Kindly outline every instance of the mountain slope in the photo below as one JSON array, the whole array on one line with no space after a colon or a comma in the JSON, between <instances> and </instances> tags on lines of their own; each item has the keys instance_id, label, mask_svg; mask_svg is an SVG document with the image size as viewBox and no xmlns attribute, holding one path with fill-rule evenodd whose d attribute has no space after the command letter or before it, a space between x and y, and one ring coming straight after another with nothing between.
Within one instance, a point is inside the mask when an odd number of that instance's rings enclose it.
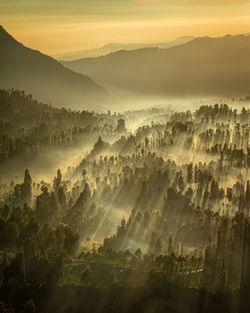
<instances>
[{"instance_id":1,"label":"mountain slope","mask_svg":"<svg viewBox=\"0 0 250 313\"><path fill-rule=\"evenodd\" d=\"M65 67L52 58L32 49L27 48L17 41L0 26L0 69L1 67L0 84L0 88L10 88L23 89L27 92L31 93L40 100L47 102L51 102L58 106L72 106L76 108L82 108L105 100L108 96L106 91L89 77L75 72Z\"/></svg>"},{"instance_id":2,"label":"mountain slope","mask_svg":"<svg viewBox=\"0 0 250 313\"><path fill-rule=\"evenodd\" d=\"M233 96L244 95L250 91L250 37L244 35L234 36L229 35L219 38L202 37L193 40L185 44L167 49L150 48L131 51L121 51L97 58L91 58L62 63L75 71L86 73L110 89L127 91L131 93L163 96L168 95L174 96L187 95L210 95Z\"/></svg>"},{"instance_id":3,"label":"mountain slope","mask_svg":"<svg viewBox=\"0 0 250 313\"><path fill-rule=\"evenodd\" d=\"M102 47L94 49L86 50L75 51L57 55L55 56L57 59L61 59L65 61L68 61L82 58L93 57L97 57L101 56L121 50L129 50L127 51L146 48L155 47L163 49L165 49L186 43L194 39L193 37L189 36L182 36L184 37L180 37L175 40L169 42L157 43L151 43L147 44L139 43L129 43L125 44L117 43L109 43L105 45Z\"/></svg>"}]
</instances>

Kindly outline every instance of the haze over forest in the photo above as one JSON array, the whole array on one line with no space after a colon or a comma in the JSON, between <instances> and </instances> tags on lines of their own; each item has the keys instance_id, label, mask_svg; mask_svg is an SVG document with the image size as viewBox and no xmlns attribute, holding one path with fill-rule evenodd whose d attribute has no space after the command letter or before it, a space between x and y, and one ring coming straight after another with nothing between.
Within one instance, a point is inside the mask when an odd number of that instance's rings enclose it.
<instances>
[{"instance_id":1,"label":"haze over forest","mask_svg":"<svg viewBox=\"0 0 250 313\"><path fill-rule=\"evenodd\" d=\"M112 0L60 1L4 0L0 2L0 117L0 313L245 313L250 312L250 50L250 4L248 0L237 1L231 0L168 0L132 0L124 1Z\"/></svg>"},{"instance_id":2,"label":"haze over forest","mask_svg":"<svg viewBox=\"0 0 250 313\"><path fill-rule=\"evenodd\" d=\"M0 60L2 72L1 81L1 86L6 89L15 88L31 93L40 100L54 105L58 107L66 107L81 110L85 108L103 111L107 109L122 111L133 108L132 102L140 108L144 105L151 106L162 104L170 104L183 98L200 100L200 95L207 99L212 99L222 97L226 99L243 98L249 94L249 77L250 69L248 65L248 59L250 38L249 34L233 36L229 35L217 38L203 37L198 38L182 37L177 40L151 47L143 45L139 48L133 49L130 45L125 49L120 45L112 46L112 52L101 56L83 58L71 61L58 61L37 51L27 47L20 43L1 26L0 31Z\"/></svg>"}]
</instances>

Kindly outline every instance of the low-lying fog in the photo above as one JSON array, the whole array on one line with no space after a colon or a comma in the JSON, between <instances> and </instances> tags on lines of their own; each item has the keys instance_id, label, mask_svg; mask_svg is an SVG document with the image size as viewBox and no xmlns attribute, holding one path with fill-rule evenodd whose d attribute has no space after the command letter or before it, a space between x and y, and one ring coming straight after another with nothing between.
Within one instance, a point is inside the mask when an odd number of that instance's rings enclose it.
<instances>
[{"instance_id":1,"label":"low-lying fog","mask_svg":"<svg viewBox=\"0 0 250 313\"><path fill-rule=\"evenodd\" d=\"M100 108L96 111L107 113L109 111L125 114L126 118L126 127L129 132L134 133L138 127L145 125L150 125L152 121L155 123L159 122L160 123L165 122L167 115L169 115L174 111L194 111L202 105L212 105L216 103L226 103L230 106L237 108L244 106L244 102L232 99L210 98L169 98L142 98L144 97L137 98L135 97L131 98L127 97L124 99L120 99L111 103L104 108ZM53 179L58 168L60 168L63 172L66 171L67 167L77 165L92 148L98 137L86 140L84 140L78 146L62 148L56 148L45 149L38 154L27 157L23 156L10 160L7 165L0 165L0 179L4 182L9 182L13 180L16 182L23 180L23 168L29 168L34 181L49 180ZM163 115L154 112L154 108L161 108L165 110ZM143 114L144 109L146 114Z\"/></svg>"}]
</instances>

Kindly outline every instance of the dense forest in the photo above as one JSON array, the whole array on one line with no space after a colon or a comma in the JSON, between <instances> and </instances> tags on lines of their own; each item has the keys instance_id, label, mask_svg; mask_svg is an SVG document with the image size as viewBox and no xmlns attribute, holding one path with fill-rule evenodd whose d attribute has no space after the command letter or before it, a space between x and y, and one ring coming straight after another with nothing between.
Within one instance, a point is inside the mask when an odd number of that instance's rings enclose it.
<instances>
[{"instance_id":1,"label":"dense forest","mask_svg":"<svg viewBox=\"0 0 250 313\"><path fill-rule=\"evenodd\" d=\"M159 108L119 113L99 113L66 109L57 109L37 101L30 95L18 90L0 90L0 173L12 160L16 162L24 156L35 158L53 147L64 149L77 146L88 150L77 164L57 169L49 181L46 176L34 179L27 161L23 162L23 178L9 179L8 175L0 177L0 312L52 312L56 313L147 312L171 312L223 313L248 312L250 291L250 146L250 110L243 107L231 107L226 104L203 105L193 111L175 111Z\"/></svg>"}]
</instances>

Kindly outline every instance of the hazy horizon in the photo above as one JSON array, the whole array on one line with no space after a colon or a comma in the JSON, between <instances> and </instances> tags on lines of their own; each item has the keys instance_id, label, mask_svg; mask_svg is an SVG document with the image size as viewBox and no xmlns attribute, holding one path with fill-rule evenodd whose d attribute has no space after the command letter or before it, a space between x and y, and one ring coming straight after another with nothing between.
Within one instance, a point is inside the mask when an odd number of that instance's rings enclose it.
<instances>
[{"instance_id":1,"label":"hazy horizon","mask_svg":"<svg viewBox=\"0 0 250 313\"><path fill-rule=\"evenodd\" d=\"M218 37L229 33L233 35L250 32L250 20L249 1L245 0L238 1L230 0L221 0L217 1L211 0L205 2L196 0L189 1L183 0L174 1L152 0L107 1L93 0L82 1L74 0L70 2L63 0L38 2L27 0L15 0L9 1L3 0L0 4L0 21L13 36L26 45L50 55L55 55L72 51L93 49L101 47L110 42L128 43L133 42L145 43L164 42L173 40L181 36L207 36Z\"/></svg>"},{"instance_id":2,"label":"hazy horizon","mask_svg":"<svg viewBox=\"0 0 250 313\"><path fill-rule=\"evenodd\" d=\"M0 266L0 313L213 313L250 313L250 48L250 0L21 0L0 0Z\"/></svg>"}]
</instances>

